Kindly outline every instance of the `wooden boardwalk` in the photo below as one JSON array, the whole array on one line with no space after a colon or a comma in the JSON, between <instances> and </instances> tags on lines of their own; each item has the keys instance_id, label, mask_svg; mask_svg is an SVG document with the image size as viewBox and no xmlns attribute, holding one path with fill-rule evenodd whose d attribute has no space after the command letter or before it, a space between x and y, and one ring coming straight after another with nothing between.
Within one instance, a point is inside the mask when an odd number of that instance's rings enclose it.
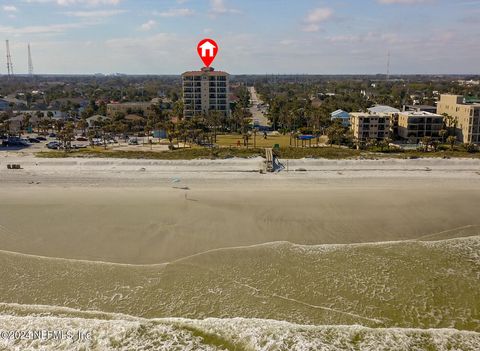
<instances>
[{"instance_id":1,"label":"wooden boardwalk","mask_svg":"<svg viewBox=\"0 0 480 351\"><path fill-rule=\"evenodd\" d=\"M273 149L271 148L267 148L265 149L266 155L266 171L269 172L274 172L274 160Z\"/></svg>"}]
</instances>

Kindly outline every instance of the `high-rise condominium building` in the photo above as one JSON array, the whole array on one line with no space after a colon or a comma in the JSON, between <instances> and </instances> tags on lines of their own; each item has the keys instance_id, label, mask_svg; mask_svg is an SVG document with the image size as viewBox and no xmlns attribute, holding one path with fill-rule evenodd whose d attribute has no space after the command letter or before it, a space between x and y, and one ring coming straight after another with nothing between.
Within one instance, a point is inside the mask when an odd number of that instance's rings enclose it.
<instances>
[{"instance_id":1,"label":"high-rise condominium building","mask_svg":"<svg viewBox=\"0 0 480 351\"><path fill-rule=\"evenodd\" d=\"M437 114L446 114L456 119L456 136L459 141L465 143L471 143L480 144L480 101L476 100L471 100L459 95L444 94L438 103L437 108Z\"/></svg>"},{"instance_id":2,"label":"high-rise condominium building","mask_svg":"<svg viewBox=\"0 0 480 351\"><path fill-rule=\"evenodd\" d=\"M221 71L216 71L212 68L203 67L201 71L193 71L182 73L183 98L184 106L184 118L190 118L199 115L206 115L211 111L218 111L227 117L230 115L230 110L228 98L229 94L229 74Z\"/></svg>"}]
</instances>

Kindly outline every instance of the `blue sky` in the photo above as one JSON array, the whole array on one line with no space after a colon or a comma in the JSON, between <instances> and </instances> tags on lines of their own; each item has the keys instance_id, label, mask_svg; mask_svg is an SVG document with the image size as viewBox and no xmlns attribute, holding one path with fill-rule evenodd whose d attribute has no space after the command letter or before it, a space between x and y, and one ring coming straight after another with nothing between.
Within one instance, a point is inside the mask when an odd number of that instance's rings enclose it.
<instances>
[{"instance_id":1,"label":"blue sky","mask_svg":"<svg viewBox=\"0 0 480 351\"><path fill-rule=\"evenodd\" d=\"M31 43L35 73L125 73L178 74L184 71L201 67L201 62L196 53L197 42L206 37L214 38L221 48L213 67L235 74L250 73L370 74L385 73L388 51L391 56L391 73L475 73L480 74L480 0L340 0L336 1L308 0L16 0L0 0L0 40L10 39L15 73L27 72L27 43ZM0 74L6 71L4 44L0 44Z\"/></svg>"}]
</instances>

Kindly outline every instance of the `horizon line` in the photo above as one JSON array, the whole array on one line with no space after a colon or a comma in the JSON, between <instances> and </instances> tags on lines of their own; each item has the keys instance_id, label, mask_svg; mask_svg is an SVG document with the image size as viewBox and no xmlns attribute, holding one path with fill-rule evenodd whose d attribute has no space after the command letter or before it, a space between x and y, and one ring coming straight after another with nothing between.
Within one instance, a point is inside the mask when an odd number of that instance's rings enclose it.
<instances>
[{"instance_id":1,"label":"horizon line","mask_svg":"<svg viewBox=\"0 0 480 351\"><path fill-rule=\"evenodd\" d=\"M124 73L120 72L108 73L97 72L95 73L36 73L32 75L28 73L17 73L13 75L9 75L5 73L0 73L0 77L10 77L8 78L23 77L60 76L181 76L183 73ZM384 73L228 73L232 76L382 76L386 77L388 75ZM415 76L480 76L480 73L400 73L396 74L389 74L390 77Z\"/></svg>"}]
</instances>

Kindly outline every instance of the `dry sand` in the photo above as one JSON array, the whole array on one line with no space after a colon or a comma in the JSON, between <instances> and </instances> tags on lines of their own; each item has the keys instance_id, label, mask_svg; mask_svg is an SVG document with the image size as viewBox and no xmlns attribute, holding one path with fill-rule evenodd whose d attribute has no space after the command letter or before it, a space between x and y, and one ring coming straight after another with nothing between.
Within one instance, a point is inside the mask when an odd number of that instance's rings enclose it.
<instances>
[{"instance_id":1,"label":"dry sand","mask_svg":"<svg viewBox=\"0 0 480 351\"><path fill-rule=\"evenodd\" d=\"M44 256L139 264L161 263L214 249L283 241L299 244L326 244L372 242L413 239L447 231L447 237L478 234L476 226L480 225L478 206L480 199L480 162L476 160L407 160L351 161L303 160L289 161L290 170L302 168L308 171L262 175L253 171L261 168L261 159L237 160L161 161L82 159L44 159L4 156L0 161L0 249ZM24 169L19 171L6 170L6 163L20 163Z\"/></svg>"}]
</instances>

